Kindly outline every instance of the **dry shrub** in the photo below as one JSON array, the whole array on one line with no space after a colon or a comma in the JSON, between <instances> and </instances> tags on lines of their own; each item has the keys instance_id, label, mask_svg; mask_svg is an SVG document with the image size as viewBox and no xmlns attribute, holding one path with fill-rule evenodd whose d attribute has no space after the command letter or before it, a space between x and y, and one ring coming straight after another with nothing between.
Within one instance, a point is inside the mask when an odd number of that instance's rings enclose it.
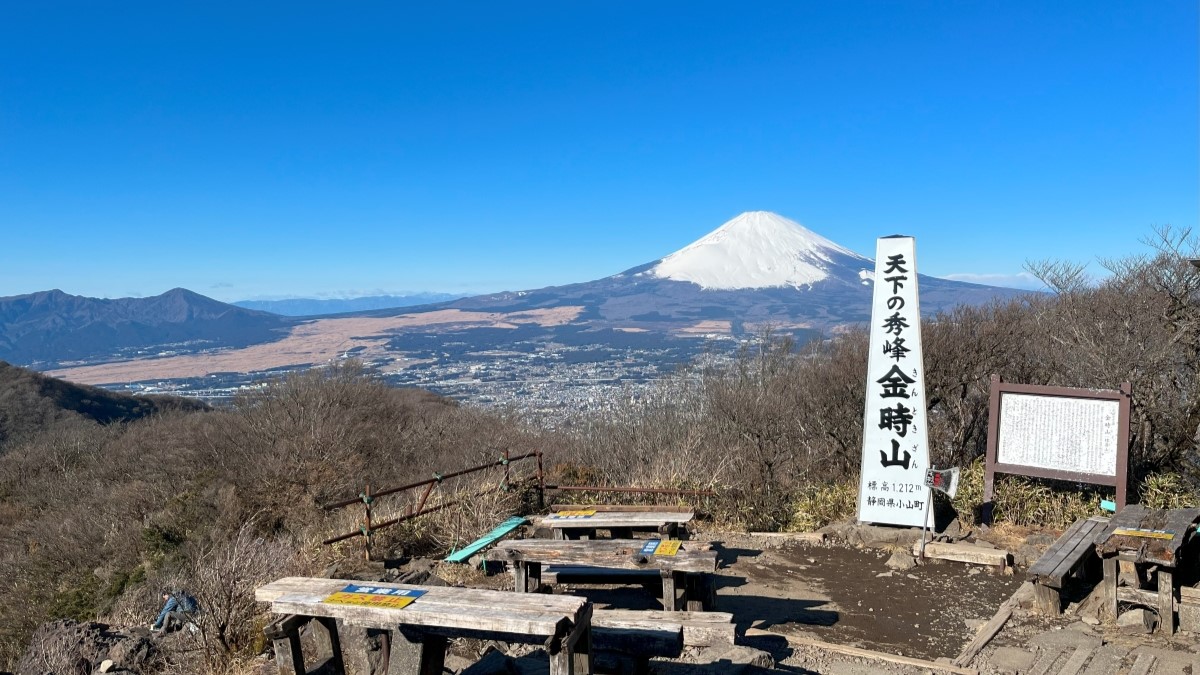
<instances>
[{"instance_id":1,"label":"dry shrub","mask_svg":"<svg viewBox=\"0 0 1200 675\"><path fill-rule=\"evenodd\" d=\"M853 517L856 513L859 483L857 475L849 479L832 483L811 485L802 489L796 499L793 518L788 527L789 531L808 532L816 530L826 525Z\"/></svg>"},{"instance_id":2,"label":"dry shrub","mask_svg":"<svg viewBox=\"0 0 1200 675\"><path fill-rule=\"evenodd\" d=\"M266 538L257 533L256 523L245 524L231 539L213 542L203 547L190 561L187 571L188 589L197 599L201 608L197 619L209 664L214 665L227 661L231 657L248 655L249 648L257 642L257 631L264 608L254 600L255 589L280 577L294 574L302 569L296 560L297 542L289 538Z\"/></svg>"},{"instance_id":3,"label":"dry shrub","mask_svg":"<svg viewBox=\"0 0 1200 675\"><path fill-rule=\"evenodd\" d=\"M1179 473L1169 472L1146 476L1140 486L1140 503L1149 508L1164 509L1194 508L1200 504L1200 494L1195 483L1188 482Z\"/></svg>"}]
</instances>

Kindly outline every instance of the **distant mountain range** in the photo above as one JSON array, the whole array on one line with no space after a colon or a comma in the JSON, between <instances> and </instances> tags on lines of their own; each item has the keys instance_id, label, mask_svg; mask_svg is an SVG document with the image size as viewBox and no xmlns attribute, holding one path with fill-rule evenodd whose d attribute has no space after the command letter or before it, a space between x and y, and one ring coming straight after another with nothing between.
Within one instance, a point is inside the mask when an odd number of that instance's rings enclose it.
<instances>
[{"instance_id":1,"label":"distant mountain range","mask_svg":"<svg viewBox=\"0 0 1200 675\"><path fill-rule=\"evenodd\" d=\"M279 339L292 322L277 315L235 307L181 288L175 288L160 295L146 298L99 299L72 295L56 290L0 298L0 359L19 364L49 365L100 358L132 358L174 349L233 348Z\"/></svg>"},{"instance_id":2,"label":"distant mountain range","mask_svg":"<svg viewBox=\"0 0 1200 675\"><path fill-rule=\"evenodd\" d=\"M469 294L429 293L418 293L403 295L385 295L338 299L294 298L271 300L249 300L237 301L231 304L239 307L293 317L327 315L415 306L448 301L464 297Z\"/></svg>"},{"instance_id":3,"label":"distant mountain range","mask_svg":"<svg viewBox=\"0 0 1200 675\"><path fill-rule=\"evenodd\" d=\"M758 211L741 214L695 242L667 256L602 279L561 286L467 297L404 307L352 309L351 301L275 301L253 304L254 309L225 304L179 288L153 298L108 300L85 298L54 291L0 299L0 359L32 365L86 382L132 382L155 378L196 377L212 372L245 372L316 364L350 354L385 365L407 354L445 353L437 346L454 344L459 351L529 350L539 344L600 345L634 344L651 349L655 344L707 336L737 337L757 332L767 325L801 336L812 336L870 320L873 261L774 213ZM1020 290L967 283L919 275L921 311L927 315L962 304L978 304L1028 293ZM80 361L113 365L100 371L60 368ZM258 307L305 317L287 317L262 311ZM385 301L379 298L363 298L364 305Z\"/></svg>"},{"instance_id":4,"label":"distant mountain range","mask_svg":"<svg viewBox=\"0 0 1200 675\"><path fill-rule=\"evenodd\" d=\"M597 326L665 331L704 331L743 334L768 323L783 329L829 330L841 326L866 322L870 317L874 262L772 212L756 211L741 214L699 240L663 258L596 281L532 290L470 297L438 305L445 308L510 312L560 306L581 306L577 319ZM980 304L994 299L1020 296L1028 291L974 284L918 275L922 314L929 315L962 304ZM385 316L387 312L371 312L371 316Z\"/></svg>"}]
</instances>

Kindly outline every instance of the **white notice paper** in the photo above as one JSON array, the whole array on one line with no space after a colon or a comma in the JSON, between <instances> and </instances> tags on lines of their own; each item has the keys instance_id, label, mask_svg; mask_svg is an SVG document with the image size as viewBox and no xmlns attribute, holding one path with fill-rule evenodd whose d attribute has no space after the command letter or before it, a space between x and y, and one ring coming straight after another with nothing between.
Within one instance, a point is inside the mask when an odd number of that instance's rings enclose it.
<instances>
[{"instance_id":1,"label":"white notice paper","mask_svg":"<svg viewBox=\"0 0 1200 675\"><path fill-rule=\"evenodd\" d=\"M1000 422L996 461L1000 463L1108 476L1116 476L1120 401L1084 399L1003 392L1000 401Z\"/></svg>"}]
</instances>

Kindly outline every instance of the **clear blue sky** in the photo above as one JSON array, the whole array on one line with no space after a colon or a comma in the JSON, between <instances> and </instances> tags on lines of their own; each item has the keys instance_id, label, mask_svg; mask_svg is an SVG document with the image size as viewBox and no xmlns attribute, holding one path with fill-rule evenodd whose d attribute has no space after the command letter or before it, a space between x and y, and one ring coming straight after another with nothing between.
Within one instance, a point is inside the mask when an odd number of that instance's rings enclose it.
<instances>
[{"instance_id":1,"label":"clear blue sky","mask_svg":"<svg viewBox=\"0 0 1200 675\"><path fill-rule=\"evenodd\" d=\"M527 288L598 278L666 255L745 210L773 210L863 254L873 255L875 237L901 232L917 236L922 271L933 275L980 274L1013 277L1028 258L1090 259L1136 252L1153 225L1196 226L1198 217L1198 21L1196 0L1037 2L804 1L745 3L627 2L329 3L3 3L0 19L0 296L53 288L93 296L151 295L179 285L222 299L387 291L484 291Z\"/></svg>"}]
</instances>

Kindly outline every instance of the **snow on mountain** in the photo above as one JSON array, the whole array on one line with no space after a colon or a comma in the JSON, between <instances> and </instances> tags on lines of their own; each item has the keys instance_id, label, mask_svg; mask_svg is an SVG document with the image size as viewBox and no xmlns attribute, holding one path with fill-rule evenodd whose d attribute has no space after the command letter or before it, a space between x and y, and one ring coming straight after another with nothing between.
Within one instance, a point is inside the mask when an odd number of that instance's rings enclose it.
<instances>
[{"instance_id":1,"label":"snow on mountain","mask_svg":"<svg viewBox=\"0 0 1200 675\"><path fill-rule=\"evenodd\" d=\"M837 258L843 263L849 258L869 267L873 264L869 259L845 248L805 228L797 222L768 211L750 211L739 215L697 241L664 258L644 273L657 278L696 283L703 289L726 290L783 287L803 288L826 279Z\"/></svg>"}]
</instances>

